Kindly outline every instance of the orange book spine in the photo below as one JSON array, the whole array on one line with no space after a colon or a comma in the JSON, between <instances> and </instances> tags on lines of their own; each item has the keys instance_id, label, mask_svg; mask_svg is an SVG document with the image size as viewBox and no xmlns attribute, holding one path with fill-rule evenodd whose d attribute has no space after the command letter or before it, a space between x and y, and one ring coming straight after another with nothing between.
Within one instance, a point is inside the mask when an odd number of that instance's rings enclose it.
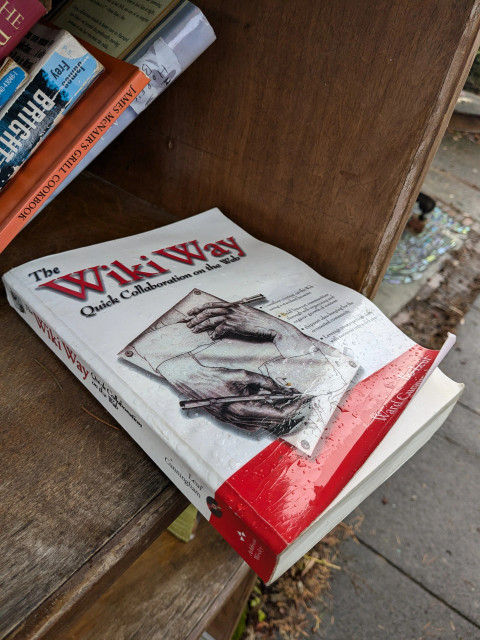
<instances>
[{"instance_id":1,"label":"orange book spine","mask_svg":"<svg viewBox=\"0 0 480 640\"><path fill-rule=\"evenodd\" d=\"M39 182L22 194L22 201L17 203L15 210L10 212L9 216L0 227L0 253L35 215L35 210L49 198L66 178L75 166L95 145L102 136L115 122L148 83L148 77L138 68L131 76L127 85L123 84L111 97L110 101L96 116L88 128L83 128L53 166L49 166ZM69 117L74 118L74 108ZM62 123L57 128L60 135ZM28 170L28 162L24 169Z\"/></svg>"}]
</instances>

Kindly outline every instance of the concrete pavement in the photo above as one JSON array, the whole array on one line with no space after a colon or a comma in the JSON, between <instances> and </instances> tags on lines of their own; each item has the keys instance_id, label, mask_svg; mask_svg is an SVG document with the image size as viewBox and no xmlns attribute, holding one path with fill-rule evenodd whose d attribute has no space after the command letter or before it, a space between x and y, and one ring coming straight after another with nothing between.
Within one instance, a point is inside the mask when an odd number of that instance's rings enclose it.
<instances>
[{"instance_id":1,"label":"concrete pavement","mask_svg":"<svg viewBox=\"0 0 480 640\"><path fill-rule=\"evenodd\" d=\"M316 637L331 640L372 640L383 638L390 640L463 640L480 638L480 404L477 397L480 378L480 298L458 330L458 345L441 368L450 377L467 382L467 390L446 422L426 446L363 503L354 515L362 514L364 518L358 537L358 544L350 541L343 545L337 562L343 568L333 578L331 609L323 609L323 624Z\"/></svg>"}]
</instances>

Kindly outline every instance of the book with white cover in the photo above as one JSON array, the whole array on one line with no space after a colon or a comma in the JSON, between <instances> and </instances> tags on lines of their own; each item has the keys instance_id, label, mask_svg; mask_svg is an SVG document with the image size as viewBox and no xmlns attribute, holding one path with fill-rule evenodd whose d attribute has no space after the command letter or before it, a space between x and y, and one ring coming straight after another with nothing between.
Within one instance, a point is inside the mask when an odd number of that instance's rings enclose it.
<instances>
[{"instance_id":1,"label":"book with white cover","mask_svg":"<svg viewBox=\"0 0 480 640\"><path fill-rule=\"evenodd\" d=\"M38 259L4 274L8 301L211 523L266 582L275 579L312 546L342 517L419 447L446 416L463 388L434 370L454 340L452 336L440 352L425 349L411 341L369 301L356 292L325 279L292 256L252 237L215 209L154 231Z\"/></svg>"}]
</instances>

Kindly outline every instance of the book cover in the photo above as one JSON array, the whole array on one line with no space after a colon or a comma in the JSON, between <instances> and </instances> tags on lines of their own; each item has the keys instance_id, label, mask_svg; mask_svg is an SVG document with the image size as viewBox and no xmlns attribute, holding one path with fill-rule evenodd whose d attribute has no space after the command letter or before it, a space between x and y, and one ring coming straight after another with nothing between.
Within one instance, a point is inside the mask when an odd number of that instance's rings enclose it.
<instances>
[{"instance_id":1,"label":"book cover","mask_svg":"<svg viewBox=\"0 0 480 640\"><path fill-rule=\"evenodd\" d=\"M117 120L147 84L148 80L144 73L135 66L107 55L88 44L84 45L101 64L105 70L78 103L67 113L44 141L37 151L17 173L14 180L10 181L0 193L0 252L4 249L8 244L36 214L41 206L62 183L72 170Z\"/></svg>"},{"instance_id":2,"label":"book cover","mask_svg":"<svg viewBox=\"0 0 480 640\"><path fill-rule=\"evenodd\" d=\"M315 543L322 515L375 451L455 340L451 338L440 352L428 350L412 342L369 301L356 292L325 279L291 255L255 239L215 209L153 231L36 260L9 271L4 277L8 301L211 523L266 582L285 570ZM382 473L393 470L393 463L384 463ZM422 433L426 419L415 427Z\"/></svg>"},{"instance_id":3,"label":"book cover","mask_svg":"<svg viewBox=\"0 0 480 640\"><path fill-rule=\"evenodd\" d=\"M26 34L29 30L46 12L45 4L37 0L10 0L7 2L3 2L0 8L0 60L3 60L14 48Z\"/></svg>"},{"instance_id":4,"label":"book cover","mask_svg":"<svg viewBox=\"0 0 480 640\"><path fill-rule=\"evenodd\" d=\"M0 112L0 190L18 170L103 70L102 66L75 38L65 31L36 24L10 56L29 73L29 78L23 89L15 94Z\"/></svg>"},{"instance_id":5,"label":"book cover","mask_svg":"<svg viewBox=\"0 0 480 640\"><path fill-rule=\"evenodd\" d=\"M126 60L141 69L150 81L135 99L81 160L75 163L70 172L64 179L35 210L34 216L55 197L83 170L171 84L178 78L189 65L215 41L215 33L202 12L188 0L184 0L151 32L144 42L127 56Z\"/></svg>"},{"instance_id":6,"label":"book cover","mask_svg":"<svg viewBox=\"0 0 480 640\"><path fill-rule=\"evenodd\" d=\"M26 71L11 58L7 57L0 68L0 110L9 101L16 92L26 81L28 77Z\"/></svg>"},{"instance_id":7,"label":"book cover","mask_svg":"<svg viewBox=\"0 0 480 640\"><path fill-rule=\"evenodd\" d=\"M143 40L150 30L178 4L179 0L158 0L154 2L146 0L138 0L132 5L114 0L69 0L52 18L52 22L95 46L104 52L123 60L127 54Z\"/></svg>"}]
</instances>

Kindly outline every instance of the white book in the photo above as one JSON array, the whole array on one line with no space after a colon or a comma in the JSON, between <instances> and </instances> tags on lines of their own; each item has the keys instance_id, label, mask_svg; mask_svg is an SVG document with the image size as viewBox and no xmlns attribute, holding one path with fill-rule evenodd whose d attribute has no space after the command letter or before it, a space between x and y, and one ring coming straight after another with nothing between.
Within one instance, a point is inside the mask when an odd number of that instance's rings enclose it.
<instances>
[{"instance_id":1,"label":"white book","mask_svg":"<svg viewBox=\"0 0 480 640\"><path fill-rule=\"evenodd\" d=\"M25 320L266 583L278 577L425 442L448 415L463 387L443 376L436 367L455 340L450 336L441 352L425 349L408 338L371 302L357 292L322 278L298 259L249 235L215 209L160 229L35 260L5 273L4 280L10 303Z\"/></svg>"}]
</instances>

